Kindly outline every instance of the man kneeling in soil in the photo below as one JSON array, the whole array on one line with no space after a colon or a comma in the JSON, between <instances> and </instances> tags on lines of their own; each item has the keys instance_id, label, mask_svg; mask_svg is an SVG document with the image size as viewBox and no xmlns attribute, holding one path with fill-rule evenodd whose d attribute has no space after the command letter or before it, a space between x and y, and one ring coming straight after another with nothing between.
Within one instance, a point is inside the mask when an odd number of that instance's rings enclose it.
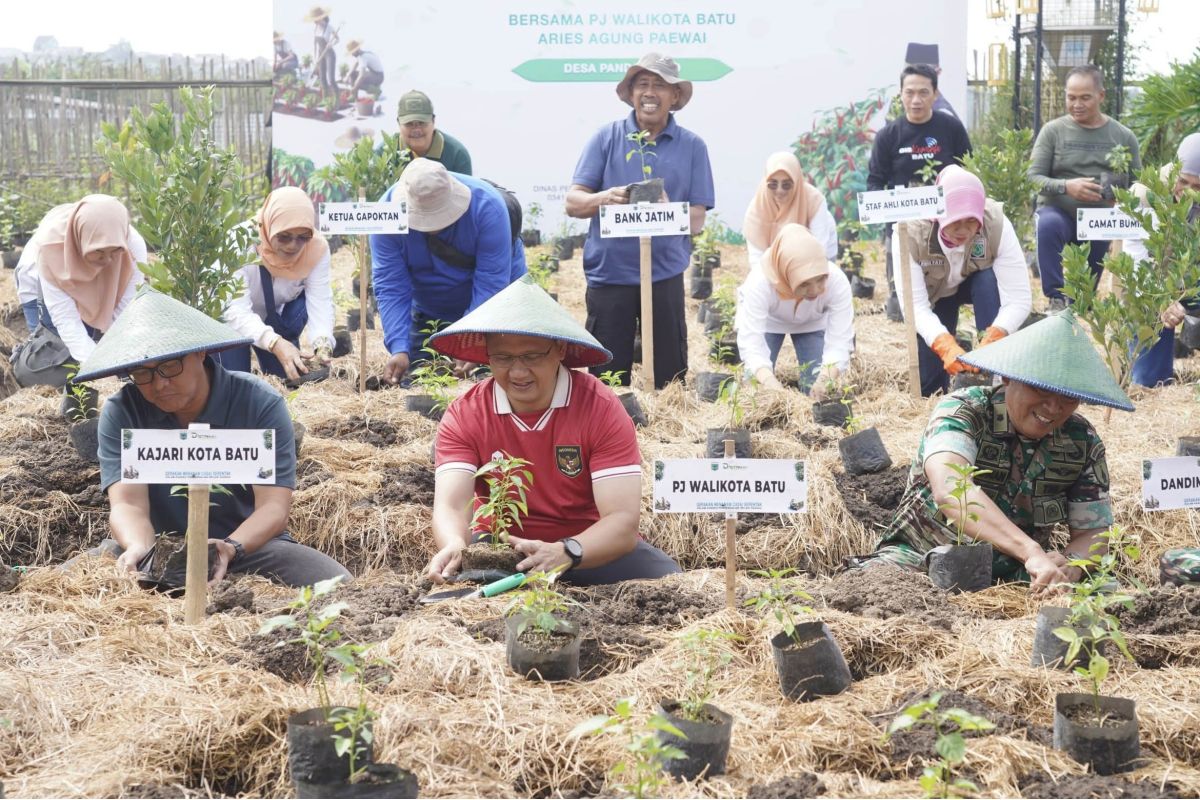
<instances>
[{"instance_id":1,"label":"man kneeling in soil","mask_svg":"<svg viewBox=\"0 0 1200 800\"><path fill-rule=\"evenodd\" d=\"M526 573L565 568L564 580L581 586L632 579L656 578L682 571L669 556L641 539L638 532L641 504L641 459L632 421L613 392L588 373L572 368L606 364L612 355L549 296L525 276L431 339L432 348L453 358L491 365L492 376L472 388L450 405L437 433L433 531L438 550L426 569L430 579L438 583L459 573L462 553L471 539L472 500L488 497L487 483L473 476L498 450L530 462L533 480L519 536L510 536L510 545L523 557L516 569Z\"/></svg>"},{"instance_id":2,"label":"man kneeling in soil","mask_svg":"<svg viewBox=\"0 0 1200 800\"><path fill-rule=\"evenodd\" d=\"M1090 343L1089 337L1068 309L977 351L959 356L959 360L1004 378L999 387L975 387L954 392L938 403L923 436L897 514L874 554L855 560L857 566L888 564L923 571L927 553L935 547L955 543L959 504L950 494L957 476L953 466L970 465L983 470L968 487L964 543L990 542L994 549L992 580L1029 580L1034 594L1080 579L1080 569L1068 566L1069 560L1088 557L1096 535L1113 524L1105 449L1093 426L1075 412L1082 401L1133 411L1132 405ZM1058 524L1065 524L1071 536L1062 553L1052 548L1052 533Z\"/></svg>"},{"instance_id":3,"label":"man kneeling in soil","mask_svg":"<svg viewBox=\"0 0 1200 800\"><path fill-rule=\"evenodd\" d=\"M295 482L294 428L283 398L259 377L226 370L207 355L250 342L231 328L167 296L144 288L80 367L79 382L117 374L129 382L104 404L98 428L101 485L109 497L111 536L91 553L115 555L123 571L150 571L157 535L186 532L188 512L187 494L173 495L171 485L131 483L121 480L121 429L185 429L192 423L208 423L212 428L275 429L276 468L274 485L229 485L211 495L209 541L218 554L210 569L213 584L230 572L257 573L289 586L305 586L337 575L349 580L349 572L330 557L292 540L286 530ZM174 587L184 584L183 566L163 574L160 585Z\"/></svg>"}]
</instances>

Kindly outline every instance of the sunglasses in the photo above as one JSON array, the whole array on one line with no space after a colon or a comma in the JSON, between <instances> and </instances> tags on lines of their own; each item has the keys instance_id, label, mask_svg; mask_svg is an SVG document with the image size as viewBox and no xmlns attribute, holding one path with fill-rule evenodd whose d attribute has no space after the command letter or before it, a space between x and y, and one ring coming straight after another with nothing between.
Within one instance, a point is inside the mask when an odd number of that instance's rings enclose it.
<instances>
[{"instance_id":1,"label":"sunglasses","mask_svg":"<svg viewBox=\"0 0 1200 800\"><path fill-rule=\"evenodd\" d=\"M297 235L288 233L280 233L272 237L277 244L285 246L289 246L294 242L298 242L303 245L306 244L313 239L313 234L311 233Z\"/></svg>"}]
</instances>

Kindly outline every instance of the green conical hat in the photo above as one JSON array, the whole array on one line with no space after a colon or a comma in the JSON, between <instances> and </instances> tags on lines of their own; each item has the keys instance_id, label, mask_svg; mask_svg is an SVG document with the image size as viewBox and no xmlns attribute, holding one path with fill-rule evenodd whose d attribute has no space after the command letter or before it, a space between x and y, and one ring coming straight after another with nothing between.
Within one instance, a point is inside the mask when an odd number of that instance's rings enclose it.
<instances>
[{"instance_id":1,"label":"green conical hat","mask_svg":"<svg viewBox=\"0 0 1200 800\"><path fill-rule=\"evenodd\" d=\"M101 339L96 347L80 366L76 381L86 381L122 373L148 362L166 360L201 351L216 352L253 343L251 338L242 336L230 326L215 320L177 300L143 285L133 299Z\"/></svg>"},{"instance_id":2,"label":"green conical hat","mask_svg":"<svg viewBox=\"0 0 1200 800\"><path fill-rule=\"evenodd\" d=\"M505 334L541 337L565 342L568 346L562 363L568 367L589 367L604 364L611 360L612 354L526 274L508 286L461 319L430 338L430 347L453 358L479 363L488 363L485 335L490 334Z\"/></svg>"},{"instance_id":3,"label":"green conical hat","mask_svg":"<svg viewBox=\"0 0 1200 800\"><path fill-rule=\"evenodd\" d=\"M1135 408L1095 349L1088 334L1078 322L1072 310L1048 315L1045 319L991 344L960 356L958 360L983 370L1086 402L1131 411Z\"/></svg>"}]
</instances>

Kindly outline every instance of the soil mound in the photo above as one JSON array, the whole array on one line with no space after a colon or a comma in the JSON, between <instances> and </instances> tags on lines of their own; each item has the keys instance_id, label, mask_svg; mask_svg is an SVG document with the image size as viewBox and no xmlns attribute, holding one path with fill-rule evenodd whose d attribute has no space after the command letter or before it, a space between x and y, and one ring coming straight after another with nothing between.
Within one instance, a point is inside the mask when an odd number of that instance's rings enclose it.
<instances>
[{"instance_id":1,"label":"soil mound","mask_svg":"<svg viewBox=\"0 0 1200 800\"><path fill-rule=\"evenodd\" d=\"M1057 781L1045 774L1023 776L1018 784L1023 798L1111 798L1116 799L1153 798L1172 798L1185 797L1171 783L1161 787L1148 781L1128 781L1116 776L1083 775L1062 777Z\"/></svg>"},{"instance_id":2,"label":"soil mound","mask_svg":"<svg viewBox=\"0 0 1200 800\"><path fill-rule=\"evenodd\" d=\"M394 424L380 419L368 420L361 416L352 416L342 419L331 420L311 427L311 433L319 437L360 442L378 447L390 447L398 442L398 429Z\"/></svg>"},{"instance_id":3,"label":"soil mound","mask_svg":"<svg viewBox=\"0 0 1200 800\"><path fill-rule=\"evenodd\" d=\"M868 618L885 619L905 615L913 617L933 627L952 630L954 621L963 612L950 603L945 592L933 586L925 574L886 566L875 566L867 569L850 570L840 574L818 590L818 594L829 607Z\"/></svg>"},{"instance_id":4,"label":"soil mound","mask_svg":"<svg viewBox=\"0 0 1200 800\"><path fill-rule=\"evenodd\" d=\"M1169 583L1134 597L1132 610L1121 609L1117 614L1125 633L1161 635L1178 635L1187 632L1200 632L1200 586L1190 585L1179 587Z\"/></svg>"},{"instance_id":5,"label":"soil mound","mask_svg":"<svg viewBox=\"0 0 1200 800\"><path fill-rule=\"evenodd\" d=\"M880 473L855 476L840 472L835 473L834 480L849 514L860 522L869 530L881 530L890 524L899 505L907 484L909 469L907 465L893 467Z\"/></svg>"},{"instance_id":6,"label":"soil mound","mask_svg":"<svg viewBox=\"0 0 1200 800\"><path fill-rule=\"evenodd\" d=\"M817 775L810 773L805 773L798 776L788 776L766 784L752 784L748 796L754 798L762 798L766 800L798 798L809 798L819 796L825 793L826 788Z\"/></svg>"}]
</instances>

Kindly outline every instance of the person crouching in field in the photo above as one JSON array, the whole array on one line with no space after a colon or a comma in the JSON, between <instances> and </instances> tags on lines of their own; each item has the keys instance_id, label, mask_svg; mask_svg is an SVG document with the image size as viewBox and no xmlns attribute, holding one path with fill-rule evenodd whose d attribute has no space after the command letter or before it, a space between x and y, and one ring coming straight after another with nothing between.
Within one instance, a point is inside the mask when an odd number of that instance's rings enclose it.
<instances>
[{"instance_id":1,"label":"person crouching in field","mask_svg":"<svg viewBox=\"0 0 1200 800\"><path fill-rule=\"evenodd\" d=\"M1081 401L1132 411L1133 405L1114 379L1069 309L1008 336L1004 340L959 357L972 366L1004 377L1002 386L972 387L952 393L937 404L922 437L898 511L873 555L852 559L850 566L872 568L887 564L924 571L926 555L935 547L956 542L955 524L962 523L965 539L991 543L994 549L992 580L1029 581L1035 595L1078 580L1082 572L1067 562L1088 557L1098 535L1113 525L1105 447L1092 425L1076 411ZM950 495L957 473L953 467L967 465L983 470L968 485L968 519ZM1061 553L1050 542L1056 525L1065 524L1071 537Z\"/></svg>"},{"instance_id":2,"label":"person crouching in field","mask_svg":"<svg viewBox=\"0 0 1200 800\"><path fill-rule=\"evenodd\" d=\"M187 531L188 497L173 494L171 485L126 482L121 475L122 429L185 429L192 423L206 423L215 429L274 429L276 456L274 485L228 485L224 492L212 493L209 515L209 543L217 548L210 583L220 581L227 572L256 573L288 586L303 586L337 576L349 579L350 573L333 559L292 539L286 531L295 483L294 428L284 399L259 377L224 369L210 355L249 342L233 329L172 298L144 287L82 365L77 380L84 381L117 375L128 383L103 405L98 431L101 484L109 499L111 537L90 553L113 555L124 572L149 572L157 536ZM162 585L183 586L183 568L163 574Z\"/></svg>"},{"instance_id":3,"label":"person crouching in field","mask_svg":"<svg viewBox=\"0 0 1200 800\"><path fill-rule=\"evenodd\" d=\"M524 557L516 570L527 573L565 568L564 580L581 586L657 577L681 571L674 560L639 537L642 484L641 458L632 421L615 394L591 374L575 368L606 364L612 355L527 276L513 283L474 311L430 339L430 347L452 358L489 364L493 374L450 404L437 432L433 533L438 550L425 569L428 577L437 584L459 573L462 552L472 540L472 504L489 496L486 482L474 475L497 451L529 461L533 479L519 537L510 535L509 544Z\"/></svg>"},{"instance_id":4,"label":"person crouching in field","mask_svg":"<svg viewBox=\"0 0 1200 800\"><path fill-rule=\"evenodd\" d=\"M848 368L853 346L853 309L849 282L844 273L828 260L825 246L802 225L793 223L785 226L762 256L760 269L750 271L744 283L739 287L735 327L738 333L738 348L748 375L767 388L783 388L774 373L774 367L785 338L790 336L800 365L800 388L818 400L824 400Z\"/></svg>"}]
</instances>

